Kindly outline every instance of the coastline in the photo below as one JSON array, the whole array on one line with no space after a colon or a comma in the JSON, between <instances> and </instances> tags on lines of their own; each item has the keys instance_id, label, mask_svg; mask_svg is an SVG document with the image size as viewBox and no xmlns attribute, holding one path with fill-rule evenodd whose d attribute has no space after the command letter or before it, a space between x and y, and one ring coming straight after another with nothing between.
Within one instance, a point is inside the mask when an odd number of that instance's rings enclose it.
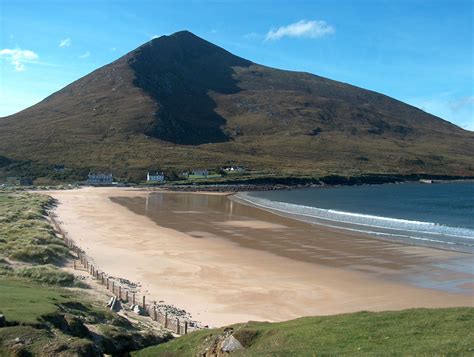
<instances>
[{"instance_id":1,"label":"coastline","mask_svg":"<svg viewBox=\"0 0 474 357\"><path fill-rule=\"evenodd\" d=\"M317 225L342 231L346 231L358 233L362 235L371 237L372 239L383 240L390 242L396 242L408 246L417 246L446 251L473 254L473 252L462 246L456 246L456 244L448 245L444 242L439 242L434 240L419 238L412 236L403 236L399 237L394 233L390 234L389 231L403 231L403 228L385 227L363 223L342 221L332 218L317 216L310 214L293 212L278 206L273 206L260 202L262 198L253 197L245 192L239 192L229 198L235 202L266 211L281 217L289 218L310 224ZM309 206L308 208L313 208L319 210L328 210L344 214L354 214L353 212L340 211L332 209ZM385 220L387 217L368 214L354 213L356 215ZM388 217L390 219L401 222L429 224L434 224L430 222L411 221L404 219L393 219ZM416 184L425 185L422 183L414 183ZM375 232L370 230L376 228ZM408 228L407 232L411 232ZM435 244L437 243L445 243L443 244Z\"/></svg>"},{"instance_id":2,"label":"coastline","mask_svg":"<svg viewBox=\"0 0 474 357\"><path fill-rule=\"evenodd\" d=\"M186 310L202 323L217 326L250 320L280 321L302 316L335 314L363 310L378 311L422 307L472 306L472 296L414 287L407 284L379 279L374 275L335 266L305 262L256 249L247 248L214 234L200 232L201 238L197 239L188 233L158 225L152 220L111 201L111 197L145 198L147 191L115 188L87 188L73 191L50 191L51 195L60 201L56 212L64 228L76 243L83 248L99 267L121 277L141 283L143 293ZM410 254L442 256L452 253L441 253L425 248L416 248ZM276 228L257 220L244 223L262 230ZM243 223L230 222L226 230ZM335 236L334 230L323 230L326 235Z\"/></svg>"}]
</instances>

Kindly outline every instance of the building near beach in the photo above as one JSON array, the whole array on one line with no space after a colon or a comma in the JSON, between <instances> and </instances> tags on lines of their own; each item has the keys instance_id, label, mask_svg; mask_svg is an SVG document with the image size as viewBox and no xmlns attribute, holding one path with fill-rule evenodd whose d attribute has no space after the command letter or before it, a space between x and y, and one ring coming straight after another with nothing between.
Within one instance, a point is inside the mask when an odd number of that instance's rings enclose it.
<instances>
[{"instance_id":1,"label":"building near beach","mask_svg":"<svg viewBox=\"0 0 474 357\"><path fill-rule=\"evenodd\" d=\"M237 166L226 166L228 167L224 167L223 170L227 172L242 172L245 170L241 167Z\"/></svg>"},{"instance_id":2,"label":"building near beach","mask_svg":"<svg viewBox=\"0 0 474 357\"><path fill-rule=\"evenodd\" d=\"M148 172L147 175L147 182L164 182L165 180L165 176L163 172Z\"/></svg>"},{"instance_id":3,"label":"building near beach","mask_svg":"<svg viewBox=\"0 0 474 357\"><path fill-rule=\"evenodd\" d=\"M190 175L195 176L201 176L205 177L209 176L209 171L206 169L196 169L191 171Z\"/></svg>"},{"instance_id":4,"label":"building near beach","mask_svg":"<svg viewBox=\"0 0 474 357\"><path fill-rule=\"evenodd\" d=\"M96 185L101 185L112 184L113 180L113 176L111 173L91 172L88 175L87 181L89 184Z\"/></svg>"},{"instance_id":5,"label":"building near beach","mask_svg":"<svg viewBox=\"0 0 474 357\"><path fill-rule=\"evenodd\" d=\"M11 177L7 177L6 180L7 184L12 185L28 186L33 185L33 181L31 178L25 177L9 176Z\"/></svg>"}]
</instances>

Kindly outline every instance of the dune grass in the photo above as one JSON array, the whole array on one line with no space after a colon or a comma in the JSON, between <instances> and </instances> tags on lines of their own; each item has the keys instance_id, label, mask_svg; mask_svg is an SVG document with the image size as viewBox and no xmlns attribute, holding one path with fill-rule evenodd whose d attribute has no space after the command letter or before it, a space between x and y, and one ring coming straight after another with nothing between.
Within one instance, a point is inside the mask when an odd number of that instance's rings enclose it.
<instances>
[{"instance_id":1,"label":"dune grass","mask_svg":"<svg viewBox=\"0 0 474 357\"><path fill-rule=\"evenodd\" d=\"M66 286L72 286L76 285L73 275L60 270L57 266L70 256L69 250L62 240L58 238L46 218L47 210L54 202L52 198L43 195L20 192L0 192L0 275L19 278L24 278L28 281L51 285Z\"/></svg>"},{"instance_id":2,"label":"dune grass","mask_svg":"<svg viewBox=\"0 0 474 357\"><path fill-rule=\"evenodd\" d=\"M234 335L246 348L233 354L239 356L324 356L332 355L365 356L394 355L398 356L415 355L429 356L460 355L474 355L474 308L449 308L447 309L413 309L396 312L380 312L376 313L364 312L322 317L309 317L278 323L252 322L245 324L234 325ZM133 356L194 356L205 351L210 346L217 336L223 333L224 329L214 329L195 332L167 343L136 352Z\"/></svg>"},{"instance_id":3,"label":"dune grass","mask_svg":"<svg viewBox=\"0 0 474 357\"><path fill-rule=\"evenodd\" d=\"M15 271L15 275L19 277L24 277L28 278L33 281L40 283L49 285L64 286L79 286L79 283L77 282L72 274L62 271L51 265L43 265L39 266L36 266L20 268Z\"/></svg>"},{"instance_id":4,"label":"dune grass","mask_svg":"<svg viewBox=\"0 0 474 357\"><path fill-rule=\"evenodd\" d=\"M47 207L53 204L53 199L44 195L25 193L16 193L0 192L0 256L10 258L15 260L37 264L44 264L59 263L65 258L69 256L69 251L62 240L56 237L54 231L45 218Z\"/></svg>"}]
</instances>

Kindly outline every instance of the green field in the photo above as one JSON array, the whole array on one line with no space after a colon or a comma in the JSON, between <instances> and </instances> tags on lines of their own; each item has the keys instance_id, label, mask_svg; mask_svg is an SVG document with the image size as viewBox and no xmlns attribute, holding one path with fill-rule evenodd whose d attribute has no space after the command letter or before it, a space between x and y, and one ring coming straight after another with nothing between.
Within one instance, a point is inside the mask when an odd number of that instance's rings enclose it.
<instances>
[{"instance_id":1,"label":"green field","mask_svg":"<svg viewBox=\"0 0 474 357\"><path fill-rule=\"evenodd\" d=\"M233 336L242 343L245 349L234 353L235 356L323 356L336 355L359 356L379 356L386 355L409 356L415 355L430 356L450 356L474 355L474 308L451 308L449 309L415 309L396 312L384 312L374 313L364 312L323 317L309 317L278 323L253 322L233 326ZM196 332L155 347L151 347L135 353L134 356L196 356L208 349L224 330L224 328Z\"/></svg>"},{"instance_id":2,"label":"green field","mask_svg":"<svg viewBox=\"0 0 474 357\"><path fill-rule=\"evenodd\" d=\"M9 320L21 323L35 323L39 321L41 316L52 313L59 311L57 305L71 300L71 294L67 292L33 283L22 279L8 279L2 278L0 281L0 313L4 314Z\"/></svg>"}]
</instances>

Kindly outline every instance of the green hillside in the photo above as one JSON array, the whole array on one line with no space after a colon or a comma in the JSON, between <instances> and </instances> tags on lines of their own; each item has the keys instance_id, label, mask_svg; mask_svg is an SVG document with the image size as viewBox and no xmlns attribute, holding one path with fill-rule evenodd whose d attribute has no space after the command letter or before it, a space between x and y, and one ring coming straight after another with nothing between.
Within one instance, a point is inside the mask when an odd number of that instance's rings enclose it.
<instances>
[{"instance_id":1,"label":"green hillside","mask_svg":"<svg viewBox=\"0 0 474 357\"><path fill-rule=\"evenodd\" d=\"M234 351L233 356L363 356L465 356L474 354L474 308L451 308L449 309L416 309L397 312L385 312L373 313L365 312L323 317L308 317L280 323L251 322L220 329L199 331L158 346L150 347L132 354L138 357L157 356L211 356L220 351L218 342L226 336L233 335L245 349Z\"/></svg>"}]
</instances>

